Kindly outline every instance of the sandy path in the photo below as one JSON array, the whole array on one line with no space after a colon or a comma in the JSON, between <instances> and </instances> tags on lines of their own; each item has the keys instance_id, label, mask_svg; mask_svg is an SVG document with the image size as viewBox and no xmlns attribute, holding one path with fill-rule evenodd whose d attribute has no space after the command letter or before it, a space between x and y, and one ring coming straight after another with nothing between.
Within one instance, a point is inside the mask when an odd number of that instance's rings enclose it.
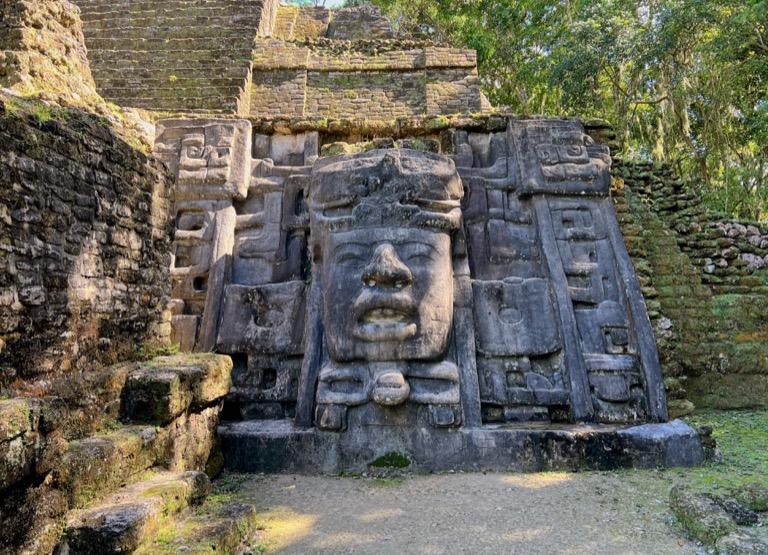
<instances>
[{"instance_id":1,"label":"sandy path","mask_svg":"<svg viewBox=\"0 0 768 555\"><path fill-rule=\"evenodd\" d=\"M245 482L241 490L262 514L262 522L268 530L266 537L269 554L353 553L358 554L515 554L690 555L696 553L697 548L672 526L666 498L674 477L671 473L644 472L593 473L498 474L450 474L406 477L394 480L377 480L371 478L284 476L257 476Z\"/></svg>"}]
</instances>

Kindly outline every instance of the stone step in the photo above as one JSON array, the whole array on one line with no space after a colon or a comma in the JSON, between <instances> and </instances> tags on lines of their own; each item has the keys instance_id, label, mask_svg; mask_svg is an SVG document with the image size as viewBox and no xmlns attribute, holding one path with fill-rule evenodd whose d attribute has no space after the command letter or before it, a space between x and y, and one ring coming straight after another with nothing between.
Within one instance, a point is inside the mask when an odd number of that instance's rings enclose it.
<instances>
[{"instance_id":1,"label":"stone step","mask_svg":"<svg viewBox=\"0 0 768 555\"><path fill-rule=\"evenodd\" d=\"M236 42L245 42L255 39L256 31L253 27L228 24L223 25L211 21L203 24L191 23L185 27L154 27L152 23L147 23L151 26L126 26L115 23L102 29L87 29L86 44L92 44L98 40L113 40L118 41L123 40L160 39L164 40L183 39L191 40L192 39L203 40L213 37L225 37Z\"/></svg>"},{"instance_id":2,"label":"stone step","mask_svg":"<svg viewBox=\"0 0 768 555\"><path fill-rule=\"evenodd\" d=\"M233 113L237 111L239 99L233 96L223 97L217 95L204 97L198 96L185 98L178 96L178 90L175 98L171 97L165 98L146 96L121 95L102 93L103 98L120 106L139 108L156 111L183 112L206 112Z\"/></svg>"},{"instance_id":3,"label":"stone step","mask_svg":"<svg viewBox=\"0 0 768 555\"><path fill-rule=\"evenodd\" d=\"M166 30L192 28L213 25L249 29L255 33L259 23L259 18L251 14L235 13L231 14L213 12L196 15L187 13L165 14L150 16L143 16L139 14L126 15L122 12L112 17L105 17L101 19L92 16L87 22L87 30L89 35L96 31L111 29L121 29L130 28L141 29L149 26Z\"/></svg>"},{"instance_id":4,"label":"stone step","mask_svg":"<svg viewBox=\"0 0 768 555\"><path fill-rule=\"evenodd\" d=\"M207 37L195 38L122 38L102 38L86 39L86 45L89 52L95 50L125 50L129 51L142 50L159 51L186 50L201 50L214 49L227 51L242 48L242 44L233 44L233 38L228 36L224 32Z\"/></svg>"},{"instance_id":5,"label":"stone step","mask_svg":"<svg viewBox=\"0 0 768 555\"><path fill-rule=\"evenodd\" d=\"M109 69L115 66L122 68L138 68L142 67L153 68L183 67L196 68L206 71L214 71L224 66L237 65L241 67L249 65L251 49L208 49L204 50L103 50L88 52L94 70L99 71L104 67Z\"/></svg>"},{"instance_id":6,"label":"stone step","mask_svg":"<svg viewBox=\"0 0 768 555\"><path fill-rule=\"evenodd\" d=\"M172 356L157 357L145 363L128 375L122 395L123 409L122 419L129 422L165 426L190 409L197 411L209 406L227 394L231 385L232 360L229 356L206 354L185 354Z\"/></svg>"},{"instance_id":7,"label":"stone step","mask_svg":"<svg viewBox=\"0 0 768 555\"><path fill-rule=\"evenodd\" d=\"M106 79L97 79L97 87L109 94L118 94L122 90L137 92L144 90L158 92L152 96L178 95L179 91L190 90L201 91L209 91L224 94L232 94L245 89L245 77L222 77L218 78L198 77L192 78L179 76L175 74L161 78L144 78L134 75L117 76Z\"/></svg>"},{"instance_id":8,"label":"stone step","mask_svg":"<svg viewBox=\"0 0 768 555\"><path fill-rule=\"evenodd\" d=\"M169 79L173 79L172 76L179 80L184 79L198 79L201 73L200 68L183 68L179 67L161 68L131 67L101 67L96 70L92 70L93 77L105 88L116 79L129 79L134 78L144 80L158 80L167 84ZM247 67L227 66L214 69L206 74L206 78L213 79L247 79L249 71Z\"/></svg>"},{"instance_id":9,"label":"stone step","mask_svg":"<svg viewBox=\"0 0 768 555\"><path fill-rule=\"evenodd\" d=\"M73 508L81 508L121 486L134 480L145 471L155 465L158 452L161 448L162 439L154 427L127 426L111 433L70 442L66 451L62 456L52 473L53 482L56 488L64 492L69 506Z\"/></svg>"},{"instance_id":10,"label":"stone step","mask_svg":"<svg viewBox=\"0 0 768 555\"><path fill-rule=\"evenodd\" d=\"M242 13L248 8L254 9L259 4L251 0L193 0L189 1L173 0L165 0L162 4L149 0L126 2L112 2L101 0L77 0L77 4L81 11L81 15L86 18L96 14L112 14L119 15L128 13L133 14L149 12L166 12L170 14L188 13L200 10L229 10L235 13Z\"/></svg>"},{"instance_id":11,"label":"stone step","mask_svg":"<svg viewBox=\"0 0 768 555\"><path fill-rule=\"evenodd\" d=\"M235 555L243 553L259 553L263 547L258 546L257 536L260 527L257 521L257 514L254 508L248 504L235 503L220 505L206 503L192 515L172 520L158 532L155 540L142 546L136 551L137 555L166 555L170 553L184 553L190 555L196 555L220 553ZM255 542L257 547L252 547Z\"/></svg>"},{"instance_id":12,"label":"stone step","mask_svg":"<svg viewBox=\"0 0 768 555\"><path fill-rule=\"evenodd\" d=\"M179 513L191 505L201 503L211 491L211 482L203 472L192 471L179 474L161 471L144 480L133 484L104 499L96 506L73 512L69 517L61 547L62 551L72 554L93 555L106 555L132 553L143 543L150 541L158 527L171 517Z\"/></svg>"}]
</instances>

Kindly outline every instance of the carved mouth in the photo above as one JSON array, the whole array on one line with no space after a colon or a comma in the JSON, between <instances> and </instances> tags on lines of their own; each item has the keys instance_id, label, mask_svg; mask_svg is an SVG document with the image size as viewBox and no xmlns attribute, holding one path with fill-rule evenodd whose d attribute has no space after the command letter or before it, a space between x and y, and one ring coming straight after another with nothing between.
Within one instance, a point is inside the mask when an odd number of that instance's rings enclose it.
<instances>
[{"instance_id":1,"label":"carved mouth","mask_svg":"<svg viewBox=\"0 0 768 555\"><path fill-rule=\"evenodd\" d=\"M410 316L405 312L392 308L382 307L380 308L375 308L365 313L361 319L365 323L380 323L401 322L406 320Z\"/></svg>"},{"instance_id":2,"label":"carved mouth","mask_svg":"<svg viewBox=\"0 0 768 555\"><path fill-rule=\"evenodd\" d=\"M409 296L401 294L386 294L364 291L354 304L354 314L358 322L352 333L356 338L366 341L376 342L387 341L401 341L416 335L417 327L413 320L417 311L415 303Z\"/></svg>"}]
</instances>

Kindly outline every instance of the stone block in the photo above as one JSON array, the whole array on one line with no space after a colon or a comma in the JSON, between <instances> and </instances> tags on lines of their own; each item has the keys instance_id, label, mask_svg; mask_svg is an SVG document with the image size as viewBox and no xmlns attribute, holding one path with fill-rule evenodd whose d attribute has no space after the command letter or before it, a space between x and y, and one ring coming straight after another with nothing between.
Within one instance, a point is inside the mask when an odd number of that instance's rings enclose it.
<instances>
[{"instance_id":1,"label":"stone block","mask_svg":"<svg viewBox=\"0 0 768 555\"><path fill-rule=\"evenodd\" d=\"M715 544L718 553L724 553L728 555L765 555L768 551L768 544L755 537L747 531L743 530L739 530L719 538Z\"/></svg>"},{"instance_id":2,"label":"stone block","mask_svg":"<svg viewBox=\"0 0 768 555\"><path fill-rule=\"evenodd\" d=\"M200 502L210 493L211 485L204 473L189 472L184 474L160 473L147 480L131 485L106 499L96 507L76 512L70 519L66 529L65 544L71 552L81 554L108 555L133 552L143 543L149 540L151 535L165 519L176 514L191 504Z\"/></svg>"},{"instance_id":3,"label":"stone block","mask_svg":"<svg viewBox=\"0 0 768 555\"><path fill-rule=\"evenodd\" d=\"M0 527L3 531L0 550L9 546L16 546L16 551L2 551L6 553L17 553L21 555L47 555L54 552L62 531L68 507L65 495L48 484L44 483L26 490L16 490L4 497Z\"/></svg>"},{"instance_id":4,"label":"stone block","mask_svg":"<svg viewBox=\"0 0 768 555\"><path fill-rule=\"evenodd\" d=\"M216 432L219 422L222 404L220 403L198 412L190 414L184 413L171 423L161 434L161 439L158 445L158 462L172 471L201 470L205 469L210 458L218 453L219 445Z\"/></svg>"},{"instance_id":5,"label":"stone block","mask_svg":"<svg viewBox=\"0 0 768 555\"><path fill-rule=\"evenodd\" d=\"M124 419L129 421L166 426L186 410L207 407L228 393L231 385L231 377L232 363L230 357L219 355L201 354L199 355L181 355L155 358L130 374L123 392L123 409Z\"/></svg>"},{"instance_id":6,"label":"stone block","mask_svg":"<svg viewBox=\"0 0 768 555\"><path fill-rule=\"evenodd\" d=\"M0 400L0 444L17 437L23 434L31 429L30 412L28 405L23 399L13 399L11 400Z\"/></svg>"},{"instance_id":7,"label":"stone block","mask_svg":"<svg viewBox=\"0 0 768 555\"><path fill-rule=\"evenodd\" d=\"M70 507L79 508L115 489L155 464L157 451L158 434L155 428L127 427L110 434L70 442L69 448L52 474L55 485L66 494Z\"/></svg>"},{"instance_id":8,"label":"stone block","mask_svg":"<svg viewBox=\"0 0 768 555\"><path fill-rule=\"evenodd\" d=\"M768 511L768 483L753 482L742 486L732 492L733 497L754 511L764 512Z\"/></svg>"},{"instance_id":9,"label":"stone block","mask_svg":"<svg viewBox=\"0 0 768 555\"><path fill-rule=\"evenodd\" d=\"M411 461L409 468L414 471L483 470L525 472L581 469L604 470L630 468L690 467L703 463L703 455L699 438L695 431L681 421L639 426L595 425L542 425L527 427L485 426L481 428L437 429L427 436L422 429L394 426L370 426L367 431L356 435L299 428L288 420L225 422L219 429L226 466L231 470L246 472L268 472L287 471L316 473L365 472L372 461L395 452ZM349 429L361 423L349 418Z\"/></svg>"},{"instance_id":10,"label":"stone block","mask_svg":"<svg viewBox=\"0 0 768 555\"><path fill-rule=\"evenodd\" d=\"M38 434L34 433L28 433L17 437L8 441L0 442L0 491L1 491L33 473L34 469L36 450L37 446Z\"/></svg>"},{"instance_id":11,"label":"stone block","mask_svg":"<svg viewBox=\"0 0 768 555\"><path fill-rule=\"evenodd\" d=\"M737 525L724 509L719 506L711 497L705 494L691 492L683 486L677 484L670 492L670 504L673 513L682 525L697 539L708 544L713 544L720 538L736 531Z\"/></svg>"},{"instance_id":12,"label":"stone block","mask_svg":"<svg viewBox=\"0 0 768 555\"><path fill-rule=\"evenodd\" d=\"M163 529L164 535L174 537L172 544L176 552L193 553L241 553L250 538L258 528L257 513L253 506L237 503L208 508L204 505L196 514L172 523ZM161 542L155 542L141 548L142 555L166 555L168 547Z\"/></svg>"}]
</instances>

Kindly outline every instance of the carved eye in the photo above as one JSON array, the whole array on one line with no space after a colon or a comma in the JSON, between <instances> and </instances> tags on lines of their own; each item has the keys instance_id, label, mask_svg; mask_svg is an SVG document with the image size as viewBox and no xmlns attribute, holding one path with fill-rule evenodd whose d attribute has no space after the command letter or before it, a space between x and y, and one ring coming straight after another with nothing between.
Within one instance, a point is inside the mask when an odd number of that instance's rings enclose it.
<instances>
[{"instance_id":1,"label":"carved eye","mask_svg":"<svg viewBox=\"0 0 768 555\"><path fill-rule=\"evenodd\" d=\"M410 262L419 262L424 263L435 260L436 256L436 252L434 248L423 243L410 243L403 246L402 251L402 258Z\"/></svg>"},{"instance_id":2,"label":"carved eye","mask_svg":"<svg viewBox=\"0 0 768 555\"><path fill-rule=\"evenodd\" d=\"M199 158L203 156L204 148L200 146L187 146L186 149L186 153L188 157L193 158Z\"/></svg>"},{"instance_id":3,"label":"carved eye","mask_svg":"<svg viewBox=\"0 0 768 555\"><path fill-rule=\"evenodd\" d=\"M338 248L335 254L335 259L337 263L362 263L366 261L368 257L367 249L361 246L349 245Z\"/></svg>"}]
</instances>

